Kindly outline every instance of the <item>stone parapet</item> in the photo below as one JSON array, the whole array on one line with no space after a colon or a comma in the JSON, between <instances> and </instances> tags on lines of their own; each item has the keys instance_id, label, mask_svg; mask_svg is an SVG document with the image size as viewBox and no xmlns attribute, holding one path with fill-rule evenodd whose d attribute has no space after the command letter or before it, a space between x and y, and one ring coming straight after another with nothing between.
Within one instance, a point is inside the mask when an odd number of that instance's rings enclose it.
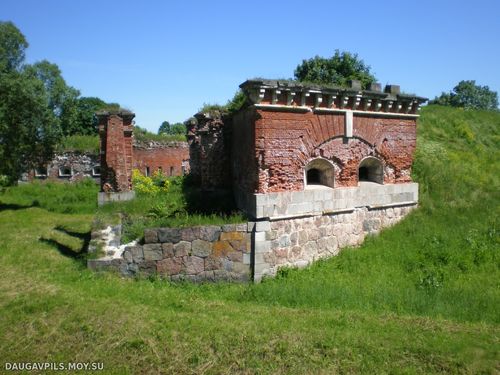
<instances>
[{"instance_id":1,"label":"stone parapet","mask_svg":"<svg viewBox=\"0 0 500 375\"><path fill-rule=\"evenodd\" d=\"M266 218L275 219L317 215L348 211L352 211L357 208L364 207L371 209L386 207L414 204L418 202L418 183L392 184L383 185L370 182L360 182L358 187L336 188L331 188L320 186L315 186L302 191L279 192L262 194L248 194L237 200L247 214L256 219L262 219Z\"/></svg>"}]
</instances>

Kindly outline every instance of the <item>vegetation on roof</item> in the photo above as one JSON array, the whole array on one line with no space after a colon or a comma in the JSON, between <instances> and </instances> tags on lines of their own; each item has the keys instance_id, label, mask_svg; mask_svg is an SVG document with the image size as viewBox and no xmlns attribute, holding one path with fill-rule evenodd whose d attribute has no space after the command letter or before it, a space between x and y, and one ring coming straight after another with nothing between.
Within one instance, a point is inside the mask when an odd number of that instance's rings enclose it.
<instances>
[{"instance_id":1,"label":"vegetation on roof","mask_svg":"<svg viewBox=\"0 0 500 375\"><path fill-rule=\"evenodd\" d=\"M77 152L99 154L99 135L73 135L62 138L61 142L57 146L56 152L60 153L63 152Z\"/></svg>"},{"instance_id":2,"label":"vegetation on roof","mask_svg":"<svg viewBox=\"0 0 500 375\"><path fill-rule=\"evenodd\" d=\"M209 104L205 103L198 111L200 113L208 114L213 117L229 116L232 115L241 109L246 105L246 95L239 89L234 95L232 99L228 101L225 105L215 104Z\"/></svg>"}]
</instances>

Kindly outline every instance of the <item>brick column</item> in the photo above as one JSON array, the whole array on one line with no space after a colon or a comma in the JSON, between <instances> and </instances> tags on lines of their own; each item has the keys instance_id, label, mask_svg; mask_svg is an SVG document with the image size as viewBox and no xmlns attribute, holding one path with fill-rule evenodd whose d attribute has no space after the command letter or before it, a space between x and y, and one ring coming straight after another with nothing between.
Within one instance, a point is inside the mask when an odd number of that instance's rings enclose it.
<instances>
[{"instance_id":1,"label":"brick column","mask_svg":"<svg viewBox=\"0 0 500 375\"><path fill-rule=\"evenodd\" d=\"M101 172L101 194L98 196L100 205L106 201L130 199L133 195L131 180L132 176L132 167L133 163L132 158L133 153L132 144L132 138L133 128L132 121L135 116L134 113L124 110L118 110L114 111L105 111L97 113L99 124L100 148Z\"/></svg>"}]
</instances>

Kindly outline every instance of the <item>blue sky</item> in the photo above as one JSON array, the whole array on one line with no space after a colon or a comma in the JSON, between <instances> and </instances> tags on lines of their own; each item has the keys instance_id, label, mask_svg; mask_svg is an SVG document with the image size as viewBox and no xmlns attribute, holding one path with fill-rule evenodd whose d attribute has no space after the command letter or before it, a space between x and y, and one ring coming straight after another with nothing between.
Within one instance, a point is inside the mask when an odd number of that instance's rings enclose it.
<instances>
[{"instance_id":1,"label":"blue sky","mask_svg":"<svg viewBox=\"0 0 500 375\"><path fill-rule=\"evenodd\" d=\"M83 96L96 96L108 101L116 102L136 112L136 123L155 132L163 120L171 122L183 121L195 113L205 103L224 103L230 99L244 80L255 77L276 78L292 78L295 67L303 60L317 55L329 57L338 49L357 53L367 63L383 85L390 83L401 85L402 90L431 98L454 87L460 80L471 79L496 91L500 92L500 1L355 1L207 1L124 1L2 0L0 7L0 21L13 21L26 37L30 45L26 55L29 63L46 58L60 67L68 84L80 90Z\"/></svg>"}]
</instances>

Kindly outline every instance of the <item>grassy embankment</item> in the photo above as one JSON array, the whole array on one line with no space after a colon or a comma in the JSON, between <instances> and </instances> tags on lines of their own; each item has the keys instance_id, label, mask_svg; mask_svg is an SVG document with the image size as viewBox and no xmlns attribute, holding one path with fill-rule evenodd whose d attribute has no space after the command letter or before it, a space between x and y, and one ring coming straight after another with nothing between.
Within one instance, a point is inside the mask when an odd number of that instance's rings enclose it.
<instances>
[{"instance_id":1,"label":"grassy embankment","mask_svg":"<svg viewBox=\"0 0 500 375\"><path fill-rule=\"evenodd\" d=\"M79 251L87 240L94 209L95 187L65 187L58 198L48 187L25 186L9 190L0 196L0 327L0 357L4 361L103 361L106 372L125 373L165 372L170 373L430 373L494 373L499 371L500 274L499 239L500 114L429 107L423 109L419 127L418 149L413 175L420 184L421 207L400 224L369 240L361 248L344 250L339 256L300 271L282 271L279 278L256 285L174 285L158 280L123 280L114 275L92 273L86 269Z\"/></svg>"}]
</instances>

